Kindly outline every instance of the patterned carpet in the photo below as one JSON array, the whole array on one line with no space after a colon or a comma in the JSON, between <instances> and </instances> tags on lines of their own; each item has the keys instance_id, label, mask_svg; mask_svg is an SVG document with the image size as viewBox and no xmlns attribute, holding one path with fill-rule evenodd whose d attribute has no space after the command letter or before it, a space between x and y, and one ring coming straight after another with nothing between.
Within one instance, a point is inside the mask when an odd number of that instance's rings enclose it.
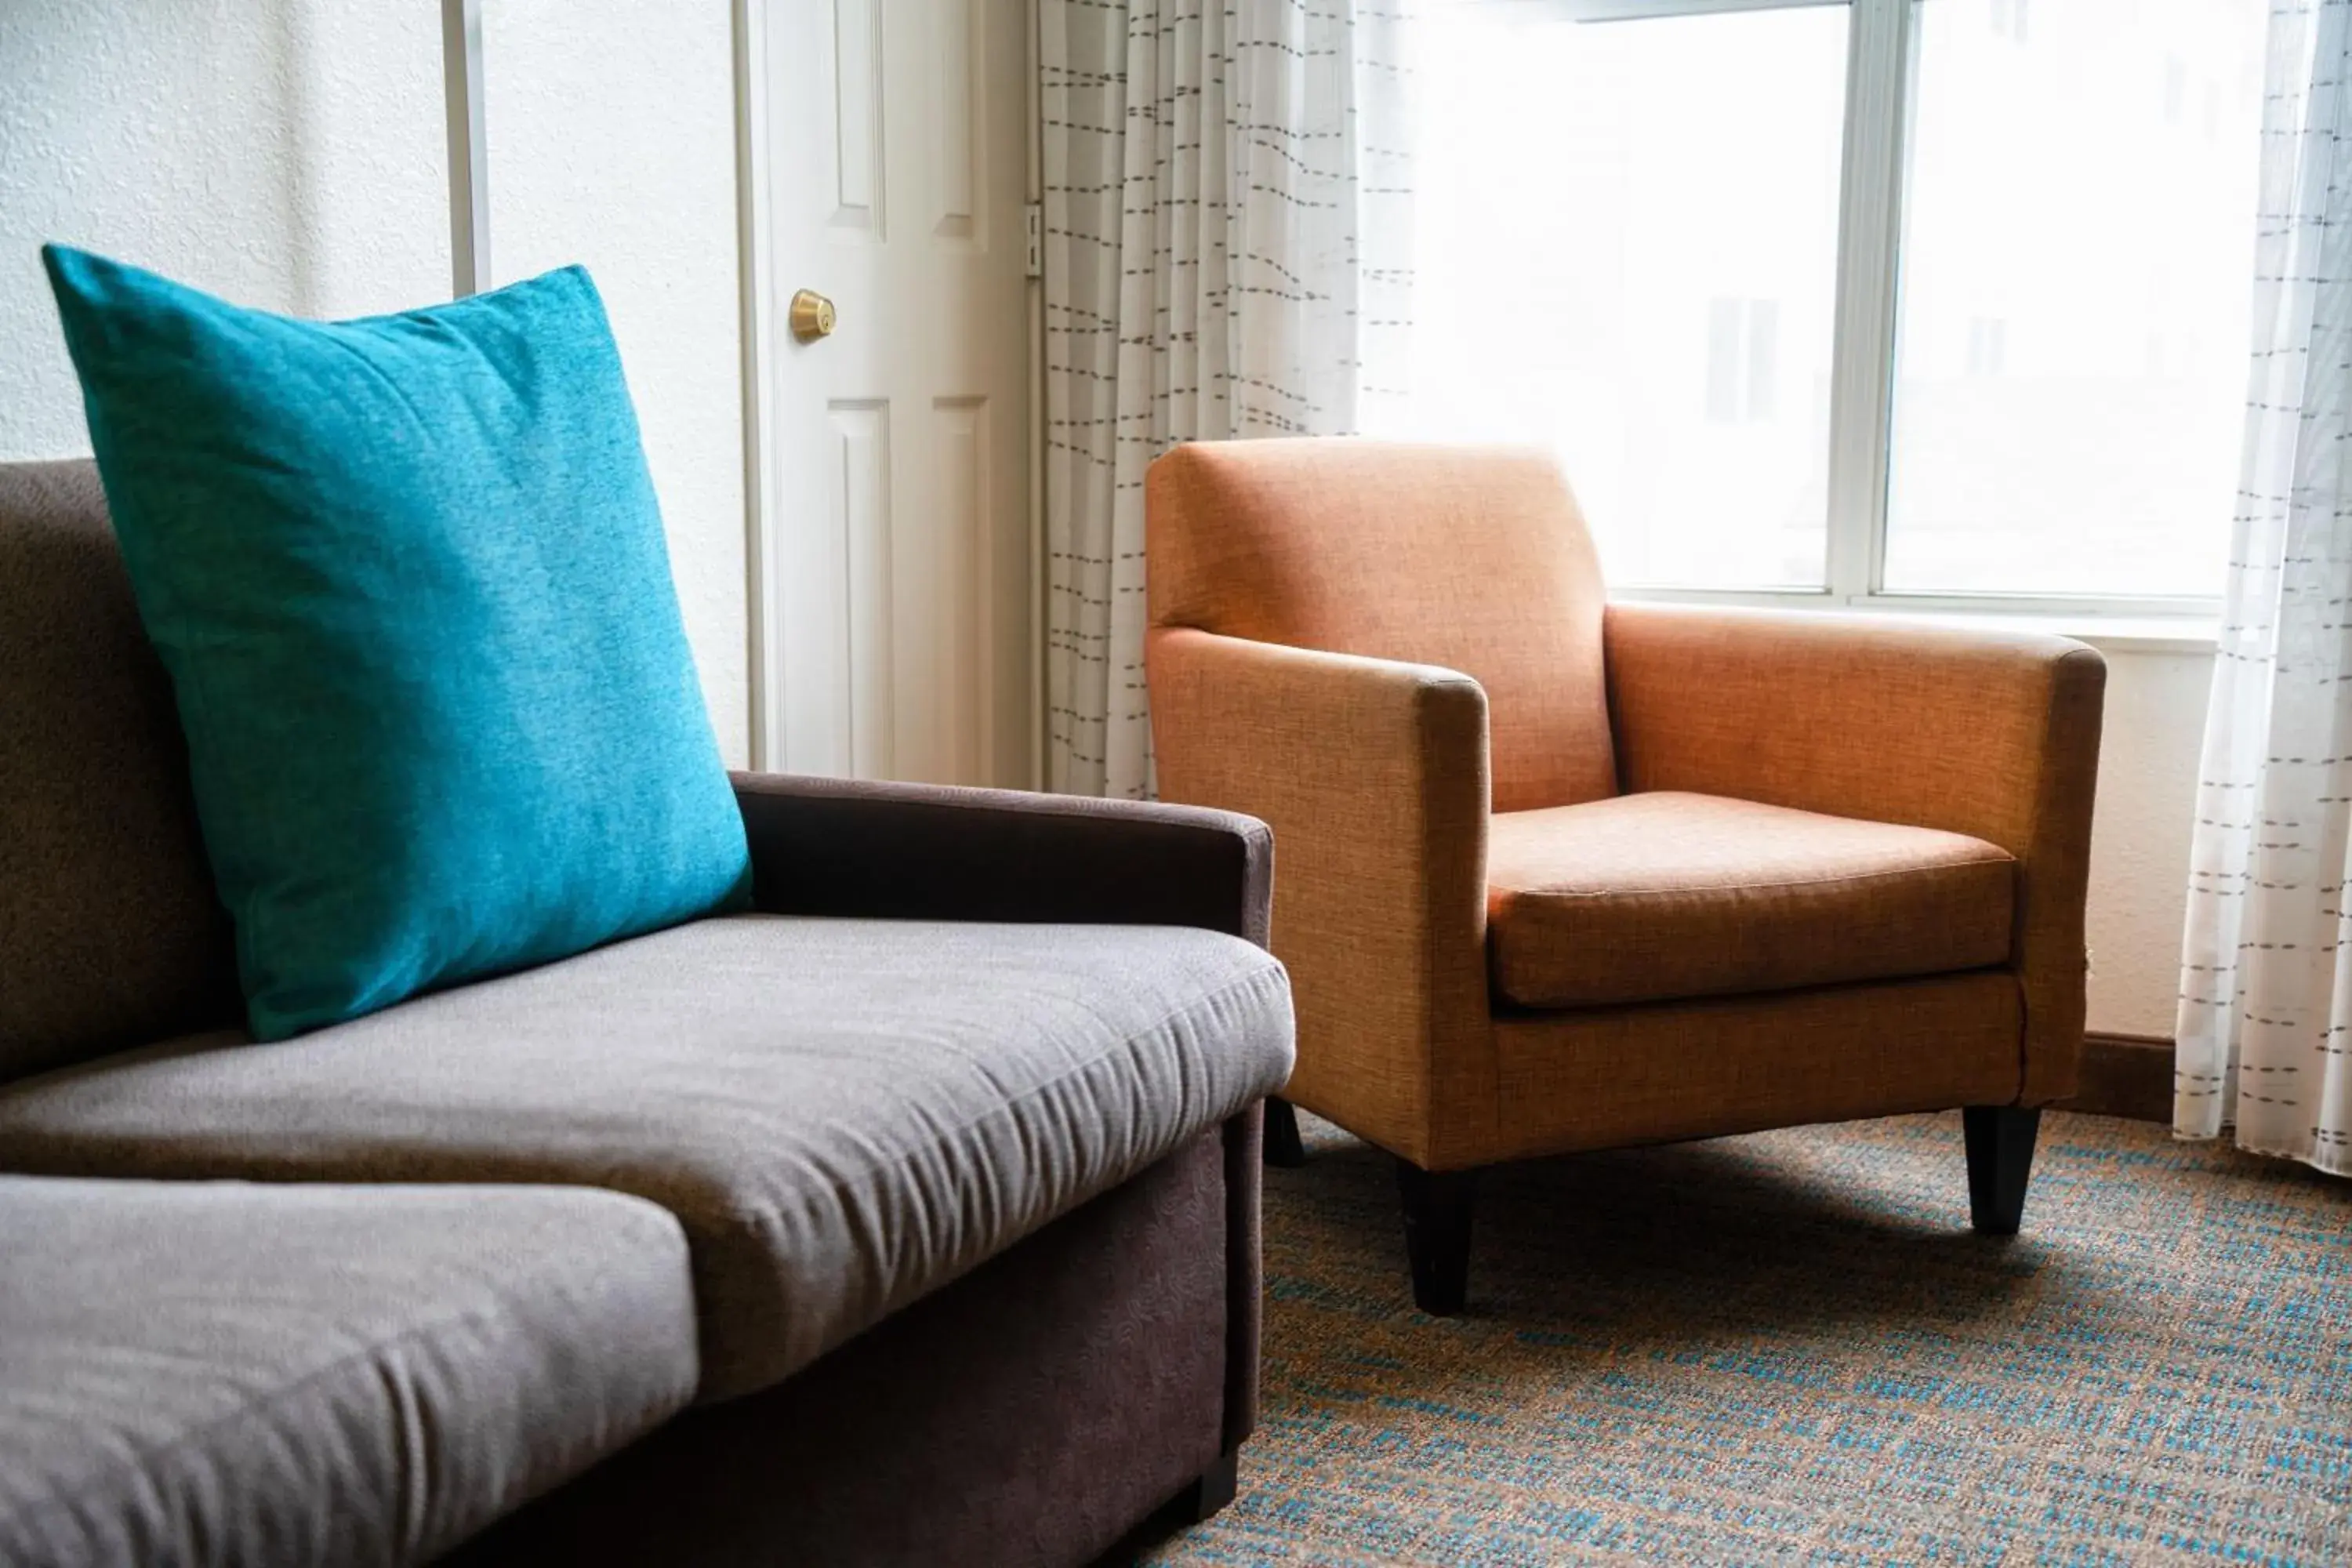
<instances>
[{"instance_id":1,"label":"patterned carpet","mask_svg":"<svg viewBox=\"0 0 2352 1568\"><path fill-rule=\"evenodd\" d=\"M2179 1145L2156 1126L2091 1117L2046 1117L2023 1237L2002 1245L1969 1234L1958 1115L1806 1130L1550 1163L1492 1177L1482 1200L1468 1316L1440 1322L1411 1310L1386 1157L1312 1121L1307 1169L1266 1172L1267 1323L1262 1426L1244 1453L1240 1499L1214 1520L1150 1551L1150 1563L1498 1564L1581 1561L2352 1564L2352 1184L2210 1145Z\"/></svg>"}]
</instances>

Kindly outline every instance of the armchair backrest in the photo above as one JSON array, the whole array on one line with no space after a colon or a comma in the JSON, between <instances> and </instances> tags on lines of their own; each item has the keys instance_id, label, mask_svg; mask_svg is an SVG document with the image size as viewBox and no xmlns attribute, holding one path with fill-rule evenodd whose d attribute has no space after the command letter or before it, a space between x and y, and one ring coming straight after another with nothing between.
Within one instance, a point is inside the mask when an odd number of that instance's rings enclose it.
<instances>
[{"instance_id":1,"label":"armchair backrest","mask_svg":"<svg viewBox=\"0 0 2352 1568\"><path fill-rule=\"evenodd\" d=\"M1193 627L1241 638L1446 668L1475 678L1487 693L1493 809L1507 812L1601 798L1617 793L1602 653L1604 591L1596 554L1576 503L1552 460L1536 451L1381 443L1349 439L1284 439L1180 445L1152 465L1147 483L1147 591L1151 626Z\"/></svg>"}]
</instances>

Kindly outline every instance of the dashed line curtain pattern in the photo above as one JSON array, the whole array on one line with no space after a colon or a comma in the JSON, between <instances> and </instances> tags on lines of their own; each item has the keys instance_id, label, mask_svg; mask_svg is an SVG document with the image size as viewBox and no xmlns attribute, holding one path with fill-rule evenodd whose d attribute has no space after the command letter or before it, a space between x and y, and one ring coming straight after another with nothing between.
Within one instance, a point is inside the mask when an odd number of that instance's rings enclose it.
<instances>
[{"instance_id":1,"label":"dashed line curtain pattern","mask_svg":"<svg viewBox=\"0 0 2352 1568\"><path fill-rule=\"evenodd\" d=\"M1410 294L1404 88L1396 37L1402 17L1351 0L1043 0L1039 14L1045 256L1049 784L1064 792L1147 797L1153 787L1143 666L1144 469L1169 445L1186 439L1355 433L1381 387L1381 339L1401 331Z\"/></svg>"},{"instance_id":2,"label":"dashed line curtain pattern","mask_svg":"<svg viewBox=\"0 0 2352 1568\"><path fill-rule=\"evenodd\" d=\"M2260 184L2252 374L2233 549L2200 777L2177 1041L2175 1132L2210 1139L2232 1124L2240 1146L2352 1175L2352 945L2344 894L2352 859L2352 0L2280 0L2271 21Z\"/></svg>"}]
</instances>

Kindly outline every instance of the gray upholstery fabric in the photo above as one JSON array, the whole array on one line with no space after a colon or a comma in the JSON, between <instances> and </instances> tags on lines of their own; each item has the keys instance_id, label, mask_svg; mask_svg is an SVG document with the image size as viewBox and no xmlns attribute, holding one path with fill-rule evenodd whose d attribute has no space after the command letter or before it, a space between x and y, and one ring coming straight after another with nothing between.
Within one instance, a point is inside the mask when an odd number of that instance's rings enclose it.
<instances>
[{"instance_id":1,"label":"gray upholstery fabric","mask_svg":"<svg viewBox=\"0 0 2352 1568\"><path fill-rule=\"evenodd\" d=\"M1255 817L1201 806L910 783L739 773L732 777L753 864L757 908L774 913L961 921L1196 926L1268 945L1274 857L1271 829Z\"/></svg>"},{"instance_id":2,"label":"gray upholstery fabric","mask_svg":"<svg viewBox=\"0 0 2352 1568\"><path fill-rule=\"evenodd\" d=\"M239 1016L228 922L214 894L190 795L183 742L168 680L142 630L111 532L95 468L87 461L0 466L0 1080L173 1034L235 1022Z\"/></svg>"},{"instance_id":3,"label":"gray upholstery fabric","mask_svg":"<svg viewBox=\"0 0 2352 1568\"><path fill-rule=\"evenodd\" d=\"M1255 1252L1239 1253L1224 1222L1231 1165L1213 1131L781 1384L752 1396L699 1407L461 1548L452 1568L1029 1568L1110 1567L1103 1550L1215 1461L1235 1373L1255 1384L1255 1342L1240 1370L1227 1362L1226 1304L1236 1279L1255 1297L1260 1276Z\"/></svg>"},{"instance_id":4,"label":"gray upholstery fabric","mask_svg":"<svg viewBox=\"0 0 2352 1568\"><path fill-rule=\"evenodd\" d=\"M606 1186L653 1199L679 1216L693 1250L706 1398L742 1394L774 1382L1224 1121L1286 1082L1294 1049L1286 976L1270 955L1237 938L1186 928L943 923L751 915L698 922L267 1047L199 1037L0 1090L0 1168L81 1174L401 1181L542 1182Z\"/></svg>"},{"instance_id":5,"label":"gray upholstery fabric","mask_svg":"<svg viewBox=\"0 0 2352 1568\"><path fill-rule=\"evenodd\" d=\"M697 1374L688 1265L676 1221L654 1206L607 1193L550 1189L268 1187L2 1178L0 1188L0 1561L14 1568L317 1568L423 1563L646 1432L690 1401Z\"/></svg>"}]
</instances>

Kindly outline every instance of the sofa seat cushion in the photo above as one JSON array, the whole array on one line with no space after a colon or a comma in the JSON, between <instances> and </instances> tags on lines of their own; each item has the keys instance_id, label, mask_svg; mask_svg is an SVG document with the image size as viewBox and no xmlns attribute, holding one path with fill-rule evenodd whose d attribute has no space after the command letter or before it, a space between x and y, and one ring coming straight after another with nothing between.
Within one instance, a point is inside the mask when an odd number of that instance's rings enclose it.
<instances>
[{"instance_id":1,"label":"sofa seat cushion","mask_svg":"<svg viewBox=\"0 0 2352 1568\"><path fill-rule=\"evenodd\" d=\"M691 1401L697 1369L688 1248L673 1217L641 1201L593 1191L98 1182L0 1177L0 1561L16 1568L388 1565L424 1563L642 1435Z\"/></svg>"},{"instance_id":2,"label":"sofa seat cushion","mask_svg":"<svg viewBox=\"0 0 2352 1568\"><path fill-rule=\"evenodd\" d=\"M1242 940L1186 928L945 923L748 915L697 922L263 1047L215 1034L63 1070L0 1091L0 1167L68 1173L358 1181L535 1182L600 1185L653 1199L679 1217L692 1248L706 1398L740 1394L769 1384L1244 1109L1286 1081L1293 1048L1287 980L1276 961Z\"/></svg>"},{"instance_id":3,"label":"sofa seat cushion","mask_svg":"<svg viewBox=\"0 0 2352 1568\"><path fill-rule=\"evenodd\" d=\"M1494 986L1503 1001L1534 1008L1593 1006L1930 974L2006 962L2016 892L2014 860L1996 846L1958 834L1841 817L1696 794L1655 792L1492 817L1488 861L1489 949Z\"/></svg>"}]
</instances>

